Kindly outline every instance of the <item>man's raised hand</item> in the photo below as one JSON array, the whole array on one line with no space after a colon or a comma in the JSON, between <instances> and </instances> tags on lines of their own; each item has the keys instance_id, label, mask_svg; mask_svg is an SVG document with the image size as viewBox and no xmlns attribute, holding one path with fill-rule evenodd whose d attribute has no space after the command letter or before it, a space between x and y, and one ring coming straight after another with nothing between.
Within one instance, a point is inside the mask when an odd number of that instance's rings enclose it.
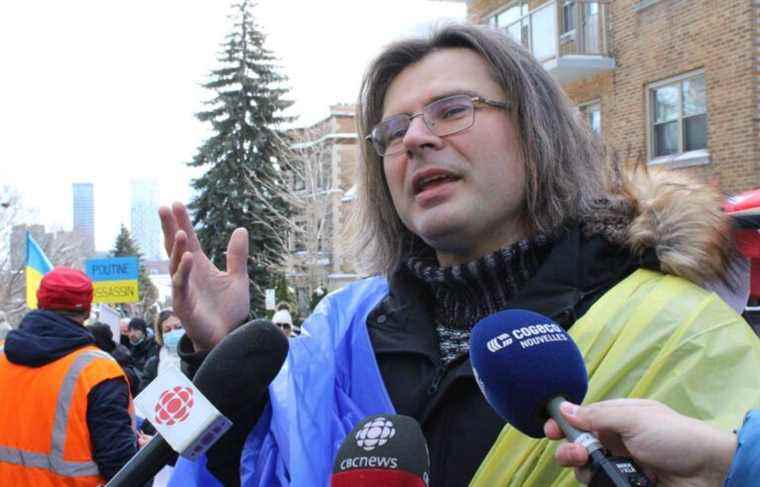
<instances>
[{"instance_id":1,"label":"man's raised hand","mask_svg":"<svg viewBox=\"0 0 760 487\"><path fill-rule=\"evenodd\" d=\"M172 278L173 306L196 350L209 350L249 315L249 284L246 265L249 251L248 232L243 228L236 228L229 240L226 257L226 271L221 271L210 261L201 248L184 204L175 202L171 207L160 207L159 212L166 251L170 258L170 273Z\"/></svg>"}]
</instances>

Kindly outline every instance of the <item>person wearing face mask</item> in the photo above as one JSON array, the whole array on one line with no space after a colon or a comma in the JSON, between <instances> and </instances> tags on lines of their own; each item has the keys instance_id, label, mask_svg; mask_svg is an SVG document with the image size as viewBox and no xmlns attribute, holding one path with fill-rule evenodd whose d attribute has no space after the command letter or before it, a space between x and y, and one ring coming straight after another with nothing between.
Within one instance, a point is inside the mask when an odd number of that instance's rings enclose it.
<instances>
[{"instance_id":1,"label":"person wearing face mask","mask_svg":"<svg viewBox=\"0 0 760 487\"><path fill-rule=\"evenodd\" d=\"M141 391L160 374L170 366L173 365L180 369L180 360L177 353L177 349L179 341L184 334L184 330L179 319L172 309L168 309L160 312L154 325L154 329L155 335L154 339L159 348L157 354L147 360L145 365L140 386Z\"/></svg>"}]
</instances>

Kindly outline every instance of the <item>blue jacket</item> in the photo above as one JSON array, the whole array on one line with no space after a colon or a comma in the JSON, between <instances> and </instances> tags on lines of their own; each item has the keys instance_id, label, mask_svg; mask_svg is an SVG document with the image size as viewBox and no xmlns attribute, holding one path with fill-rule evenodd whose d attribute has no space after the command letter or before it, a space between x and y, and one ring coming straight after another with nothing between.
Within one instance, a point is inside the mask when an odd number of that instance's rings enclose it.
<instances>
[{"instance_id":1,"label":"blue jacket","mask_svg":"<svg viewBox=\"0 0 760 487\"><path fill-rule=\"evenodd\" d=\"M738 446L727 478L725 482L725 487L745 487L757 484L757 479L760 478L760 410L754 410L749 412L746 416L742 427L738 433Z\"/></svg>"},{"instance_id":2,"label":"blue jacket","mask_svg":"<svg viewBox=\"0 0 760 487\"><path fill-rule=\"evenodd\" d=\"M88 395L87 422L93 446L93 458L100 472L105 478L110 479L137 451L136 439L128 409L130 397L128 384L123 379L112 379L100 383L93 388ZM56 360L85 345L95 345L95 339L85 327L53 311L38 310L28 313L23 319L19 328L8 333L4 347L5 354L10 362L31 367L39 367Z\"/></svg>"}]
</instances>

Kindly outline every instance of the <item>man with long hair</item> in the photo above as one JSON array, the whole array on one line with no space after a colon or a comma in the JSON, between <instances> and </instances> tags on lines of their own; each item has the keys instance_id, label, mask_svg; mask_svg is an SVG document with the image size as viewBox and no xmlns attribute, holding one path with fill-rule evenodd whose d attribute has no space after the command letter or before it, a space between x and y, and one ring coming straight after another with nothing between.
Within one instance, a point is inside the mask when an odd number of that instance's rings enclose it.
<instances>
[{"instance_id":1,"label":"man with long hair","mask_svg":"<svg viewBox=\"0 0 760 487\"><path fill-rule=\"evenodd\" d=\"M450 24L421 39L407 39L388 46L372 63L363 80L358 107L358 129L362 141L354 245L371 277L326 296L303 326L308 336L291 344L288 367L269 389L271 404L246 449L251 484L325 485L338 443L365 414L396 412L417 418L427 439L431 458L430 485L550 485L566 477L551 459L550 444L518 436L487 404L475 382L468 358L469 331L482 317L507 308L529 308L552 318L573 334L589 366L591 399L647 395L728 428L739 423L743 413L760 399L760 379L748 372L760 366L760 354L747 326L723 301L700 286L718 280L729 294L738 288L731 274L732 247L730 225L720 210L720 197L712 190L673 173L618 172L557 83L525 49L491 29ZM248 313L247 230L237 228L230 237L225 273L215 268L203 254L183 205L160 209L167 253L171 254L175 308L187 329L188 340L179 344L186 360L198 363L209 349L245 319ZM718 402L714 388L702 382L707 371L730 399ZM667 373L678 370L678 382Z\"/></svg>"}]
</instances>

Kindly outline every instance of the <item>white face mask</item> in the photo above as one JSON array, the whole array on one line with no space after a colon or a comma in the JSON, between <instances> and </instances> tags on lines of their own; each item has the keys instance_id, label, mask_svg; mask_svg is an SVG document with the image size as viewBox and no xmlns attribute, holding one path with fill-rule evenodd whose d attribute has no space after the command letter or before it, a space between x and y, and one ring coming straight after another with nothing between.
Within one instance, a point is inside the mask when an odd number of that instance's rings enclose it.
<instances>
[{"instance_id":1,"label":"white face mask","mask_svg":"<svg viewBox=\"0 0 760 487\"><path fill-rule=\"evenodd\" d=\"M184 329L180 328L164 334L163 337L163 341L164 345L169 351L173 352L177 351L178 344L181 338L185 333Z\"/></svg>"}]
</instances>

